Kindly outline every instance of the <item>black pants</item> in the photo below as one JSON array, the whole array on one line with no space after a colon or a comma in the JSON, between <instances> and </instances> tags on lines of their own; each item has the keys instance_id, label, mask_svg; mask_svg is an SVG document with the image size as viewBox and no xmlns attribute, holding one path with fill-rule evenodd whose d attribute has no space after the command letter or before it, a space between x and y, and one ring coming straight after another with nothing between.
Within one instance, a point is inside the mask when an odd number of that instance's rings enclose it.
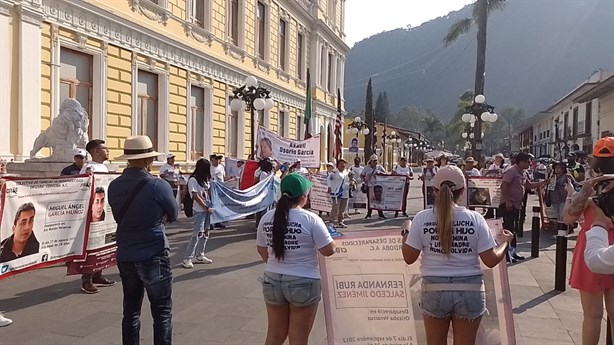
<instances>
[{"instance_id":1,"label":"black pants","mask_svg":"<svg viewBox=\"0 0 614 345\"><path fill-rule=\"evenodd\" d=\"M504 205L500 205L497 216L503 220L503 228L508 230L512 232L514 236L510 244L510 247L516 248L517 244L516 235L518 229L520 218L520 210L515 208L508 211Z\"/></svg>"}]
</instances>

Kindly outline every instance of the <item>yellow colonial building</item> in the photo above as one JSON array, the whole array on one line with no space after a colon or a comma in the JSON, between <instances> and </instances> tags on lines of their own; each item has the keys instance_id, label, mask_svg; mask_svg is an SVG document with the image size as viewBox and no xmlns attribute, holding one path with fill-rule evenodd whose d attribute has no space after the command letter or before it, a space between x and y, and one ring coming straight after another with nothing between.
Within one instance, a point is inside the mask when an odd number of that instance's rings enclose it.
<instances>
[{"instance_id":1,"label":"yellow colonial building","mask_svg":"<svg viewBox=\"0 0 614 345\"><path fill-rule=\"evenodd\" d=\"M232 91L243 84L247 76L254 75L260 84L271 91L274 107L258 114L257 122L285 137L302 139L307 69L311 72L313 95L312 133L321 135L323 157L332 145L336 108L336 90L343 87L345 55L349 48L344 42L344 0L0 0L0 158L22 161L27 158L35 138L58 115L60 103L69 97L78 99L90 116L89 137L107 140L111 157L119 156L124 138L143 133L151 137L160 152L173 152L180 161L191 161L200 156L216 153L245 158L250 152L251 119L248 111L232 112L229 105Z\"/></svg>"}]
</instances>

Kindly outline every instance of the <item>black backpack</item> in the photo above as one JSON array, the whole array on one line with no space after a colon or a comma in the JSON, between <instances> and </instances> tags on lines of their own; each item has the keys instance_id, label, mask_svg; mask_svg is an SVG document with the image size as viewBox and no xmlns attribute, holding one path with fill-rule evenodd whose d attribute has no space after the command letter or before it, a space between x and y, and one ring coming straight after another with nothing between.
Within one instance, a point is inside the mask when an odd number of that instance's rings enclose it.
<instances>
[{"instance_id":1,"label":"black backpack","mask_svg":"<svg viewBox=\"0 0 614 345\"><path fill-rule=\"evenodd\" d=\"M184 195L182 199L183 209L186 216L186 217L191 218L193 215L193 200L191 194L188 190ZM189 183L189 178L188 181Z\"/></svg>"}]
</instances>

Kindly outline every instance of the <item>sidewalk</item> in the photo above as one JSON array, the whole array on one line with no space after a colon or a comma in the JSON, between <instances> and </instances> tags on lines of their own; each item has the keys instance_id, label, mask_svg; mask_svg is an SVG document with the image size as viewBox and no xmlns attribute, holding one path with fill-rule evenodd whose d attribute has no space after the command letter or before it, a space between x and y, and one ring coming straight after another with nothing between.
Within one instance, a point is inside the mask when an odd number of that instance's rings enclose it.
<instances>
[{"instance_id":1,"label":"sidewalk","mask_svg":"<svg viewBox=\"0 0 614 345\"><path fill-rule=\"evenodd\" d=\"M192 270L183 269L180 264L190 233L189 220L183 219L169 227L174 279L173 303L174 343L182 345L247 344L263 344L267 327L266 313L260 286L257 279L265 268L255 250L255 234L253 230L253 220L232 221L227 229L216 230L207 246L207 256L215 261L209 265L198 265ZM99 294L87 295L80 292L80 276L65 276L65 268L61 266L29 272L0 281L0 310L7 311L6 316L15 320L12 325L0 329L0 344L5 345L21 344L42 345L66 345L121 344L121 309L122 299L121 282L114 287L102 288ZM581 344L582 314L578 292L569 288L563 293L553 292L555 246L550 233L542 233L540 258L529 259L531 231L525 231L524 237L519 239L520 251L528 260L509 266L509 273L517 341L519 345L566 344ZM405 219L364 220L358 215L348 221L350 231L372 230L398 227ZM320 307L311 336L310 344L327 344L322 306ZM148 301L144 301L141 335L143 344L152 344L152 323L148 308ZM420 207L419 188L412 187L409 211L413 215ZM116 268L104 271L112 279L119 280ZM569 240L568 263L570 263L574 240ZM605 344L605 321L602 328L602 344ZM528 223L524 229L531 229Z\"/></svg>"}]
</instances>

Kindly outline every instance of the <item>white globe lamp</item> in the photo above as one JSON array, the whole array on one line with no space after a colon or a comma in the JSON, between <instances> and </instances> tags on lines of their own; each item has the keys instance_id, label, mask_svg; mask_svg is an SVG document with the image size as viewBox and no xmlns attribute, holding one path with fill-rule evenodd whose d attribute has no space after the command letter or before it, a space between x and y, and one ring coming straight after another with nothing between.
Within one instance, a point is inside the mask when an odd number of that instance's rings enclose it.
<instances>
[{"instance_id":1,"label":"white globe lamp","mask_svg":"<svg viewBox=\"0 0 614 345\"><path fill-rule=\"evenodd\" d=\"M370 132L371 131L367 128L364 128L362 131L362 132L364 135L368 135Z\"/></svg>"},{"instance_id":2,"label":"white globe lamp","mask_svg":"<svg viewBox=\"0 0 614 345\"><path fill-rule=\"evenodd\" d=\"M265 105L264 109L267 110L268 110L272 109L274 105L274 101L270 98L265 98Z\"/></svg>"},{"instance_id":3,"label":"white globe lamp","mask_svg":"<svg viewBox=\"0 0 614 345\"><path fill-rule=\"evenodd\" d=\"M464 123L470 122L471 118L472 115L467 113L463 114L461 118L462 122L466 122Z\"/></svg>"},{"instance_id":4,"label":"white globe lamp","mask_svg":"<svg viewBox=\"0 0 614 345\"><path fill-rule=\"evenodd\" d=\"M356 129L355 127L351 129L352 133L354 134L358 134L359 131L357 127Z\"/></svg>"},{"instance_id":5,"label":"white globe lamp","mask_svg":"<svg viewBox=\"0 0 614 345\"><path fill-rule=\"evenodd\" d=\"M463 137L461 138L465 138L463 139L467 138L467 133L463 132L461 136Z\"/></svg>"},{"instance_id":6,"label":"white globe lamp","mask_svg":"<svg viewBox=\"0 0 614 345\"><path fill-rule=\"evenodd\" d=\"M245 85L248 87L256 87L258 83L256 77L252 76L248 76L245 81Z\"/></svg>"},{"instance_id":7,"label":"white globe lamp","mask_svg":"<svg viewBox=\"0 0 614 345\"><path fill-rule=\"evenodd\" d=\"M484 95L478 94L475 98L475 103L482 104L486 101L484 100L486 100Z\"/></svg>"},{"instance_id":8,"label":"white globe lamp","mask_svg":"<svg viewBox=\"0 0 614 345\"><path fill-rule=\"evenodd\" d=\"M490 122L490 118L491 114L490 113L486 111L481 114L481 117L482 121L486 122Z\"/></svg>"},{"instance_id":9,"label":"white globe lamp","mask_svg":"<svg viewBox=\"0 0 614 345\"><path fill-rule=\"evenodd\" d=\"M266 104L265 100L262 98L258 98L253 101L253 105L256 110L260 110L259 111L264 109Z\"/></svg>"},{"instance_id":10,"label":"white globe lamp","mask_svg":"<svg viewBox=\"0 0 614 345\"><path fill-rule=\"evenodd\" d=\"M498 118L498 115L496 113L492 113L490 118L491 122L496 122Z\"/></svg>"},{"instance_id":11,"label":"white globe lamp","mask_svg":"<svg viewBox=\"0 0 614 345\"><path fill-rule=\"evenodd\" d=\"M358 123L361 122L362 122L360 116L359 118L358 116L354 118L354 122Z\"/></svg>"},{"instance_id":12,"label":"white globe lamp","mask_svg":"<svg viewBox=\"0 0 614 345\"><path fill-rule=\"evenodd\" d=\"M235 98L231 100L230 104L231 110L237 112L242 109L243 105L244 107L244 102L242 101L238 98Z\"/></svg>"}]
</instances>

